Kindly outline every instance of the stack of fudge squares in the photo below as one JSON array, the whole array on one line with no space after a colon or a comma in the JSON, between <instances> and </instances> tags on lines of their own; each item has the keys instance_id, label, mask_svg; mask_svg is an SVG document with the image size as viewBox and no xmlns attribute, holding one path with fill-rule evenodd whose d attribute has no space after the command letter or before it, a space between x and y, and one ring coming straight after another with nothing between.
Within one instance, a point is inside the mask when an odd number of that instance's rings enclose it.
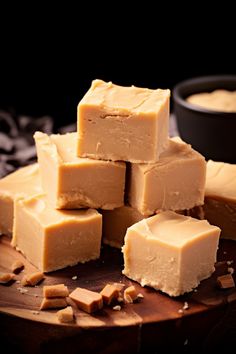
<instances>
[{"instance_id":1,"label":"stack of fudge squares","mask_svg":"<svg viewBox=\"0 0 236 354\"><path fill-rule=\"evenodd\" d=\"M220 232L219 228L211 225L205 220L200 220L184 215L186 211L203 205L206 174L206 163L204 157L179 138L169 138L169 110L170 90L154 90L135 87L122 87L96 79L90 88L78 105L78 132L61 135L47 135L37 131L34 136L37 150L38 163L24 168L4 178L0 183L1 200L0 230L6 234L11 234L13 229L12 245L24 254L27 259L45 273L80 263L99 258L100 254L101 242L117 248L123 247L124 261L124 274L142 285L147 285L173 296L177 296L190 291L213 273Z\"/></svg>"}]
</instances>

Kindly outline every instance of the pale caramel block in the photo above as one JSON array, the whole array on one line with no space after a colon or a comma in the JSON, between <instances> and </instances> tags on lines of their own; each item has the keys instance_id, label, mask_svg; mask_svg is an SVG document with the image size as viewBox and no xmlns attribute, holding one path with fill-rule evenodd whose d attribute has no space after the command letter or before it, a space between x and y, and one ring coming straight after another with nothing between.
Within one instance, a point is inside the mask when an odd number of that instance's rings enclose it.
<instances>
[{"instance_id":1,"label":"pale caramel block","mask_svg":"<svg viewBox=\"0 0 236 354\"><path fill-rule=\"evenodd\" d=\"M110 305L113 301L118 299L120 295L120 292L117 286L113 284L107 284L102 290L100 293L101 294L103 299L103 303L107 305Z\"/></svg>"},{"instance_id":2,"label":"pale caramel block","mask_svg":"<svg viewBox=\"0 0 236 354\"><path fill-rule=\"evenodd\" d=\"M40 310L50 309L57 308L62 308L67 307L67 302L65 298L53 298L47 299L49 298L43 298L43 299L41 303Z\"/></svg>"},{"instance_id":3,"label":"pale caramel block","mask_svg":"<svg viewBox=\"0 0 236 354\"><path fill-rule=\"evenodd\" d=\"M207 172L205 194L205 202L203 207L204 217L211 223L218 226L222 229L221 237L229 239L236 240L236 164L232 164L220 162L216 162L209 160L207 163Z\"/></svg>"},{"instance_id":4,"label":"pale caramel block","mask_svg":"<svg viewBox=\"0 0 236 354\"><path fill-rule=\"evenodd\" d=\"M36 132L34 136L36 143L38 158L42 180L42 185L49 198L53 206L59 209L87 208L88 207L92 208L111 209L122 206L124 202L125 174L126 168L125 163L121 162L102 161L76 157L76 149L77 133L70 133L63 135L53 135L49 136L43 133Z\"/></svg>"},{"instance_id":5,"label":"pale caramel block","mask_svg":"<svg viewBox=\"0 0 236 354\"><path fill-rule=\"evenodd\" d=\"M71 306L67 306L66 308L58 311L57 314L56 314L59 321L59 322L64 323L69 323L74 321L73 310Z\"/></svg>"},{"instance_id":6,"label":"pale caramel block","mask_svg":"<svg viewBox=\"0 0 236 354\"><path fill-rule=\"evenodd\" d=\"M24 199L16 201L14 228L12 244L25 255L26 258L39 269L44 272L48 272L77 264L77 263L99 258L102 232L102 217L97 211L92 209L84 210L57 210L52 208L48 203L45 195L39 195L28 199Z\"/></svg>"},{"instance_id":7,"label":"pale caramel block","mask_svg":"<svg viewBox=\"0 0 236 354\"><path fill-rule=\"evenodd\" d=\"M33 273L24 275L21 281L21 284L24 286L34 286L38 284L38 283L44 279L44 274L41 272L35 272Z\"/></svg>"},{"instance_id":8,"label":"pale caramel block","mask_svg":"<svg viewBox=\"0 0 236 354\"><path fill-rule=\"evenodd\" d=\"M137 211L139 210L129 206L123 206L110 211L105 210L101 210L103 217L103 242L108 245L113 247L120 248L124 245L124 237L126 233L128 227L132 226L135 223L143 219L145 217Z\"/></svg>"},{"instance_id":9,"label":"pale caramel block","mask_svg":"<svg viewBox=\"0 0 236 354\"><path fill-rule=\"evenodd\" d=\"M206 220L199 220L184 216L171 211L165 211L147 219L144 219L128 229L125 238L125 244L123 248L125 266L123 272L128 277L138 282L143 286L149 286L166 293L171 296L177 296L191 291L198 286L200 281L209 277L214 271L214 267L219 239L220 231L218 227L210 225Z\"/></svg>"},{"instance_id":10,"label":"pale caramel block","mask_svg":"<svg viewBox=\"0 0 236 354\"><path fill-rule=\"evenodd\" d=\"M40 180L38 164L33 164L26 167L21 168L5 177L0 180L0 233L5 234L11 236L13 227L14 204L16 199L21 196L28 197L32 195L37 194L41 192L41 184Z\"/></svg>"},{"instance_id":11,"label":"pale caramel block","mask_svg":"<svg viewBox=\"0 0 236 354\"><path fill-rule=\"evenodd\" d=\"M15 274L10 273L6 273L0 272L0 284L6 284L12 280L14 280L15 276Z\"/></svg>"},{"instance_id":12,"label":"pale caramel block","mask_svg":"<svg viewBox=\"0 0 236 354\"><path fill-rule=\"evenodd\" d=\"M17 273L16 274L23 270L24 268L24 263L19 260L16 260L11 266L11 271L12 269L13 273Z\"/></svg>"},{"instance_id":13,"label":"pale caramel block","mask_svg":"<svg viewBox=\"0 0 236 354\"><path fill-rule=\"evenodd\" d=\"M131 86L132 87L123 87L115 85L110 82L107 83L101 80L94 80L89 90L80 102L78 106L78 156L117 161L117 160L128 161L136 163L145 162L156 162L159 158L160 153L164 151L168 142L169 112L169 105L170 91L161 89L153 90Z\"/></svg>"},{"instance_id":14,"label":"pale caramel block","mask_svg":"<svg viewBox=\"0 0 236 354\"><path fill-rule=\"evenodd\" d=\"M129 177L128 189L128 200L130 205L138 210L142 214L147 216L152 215L157 211L162 210L171 210L178 211L191 208L197 205L202 205L204 201L204 193L206 170L206 163L204 157L190 147L192 146L185 143L179 138L173 138L169 140L169 148L160 156L160 160L154 164L131 164L131 169Z\"/></svg>"},{"instance_id":15,"label":"pale caramel block","mask_svg":"<svg viewBox=\"0 0 236 354\"><path fill-rule=\"evenodd\" d=\"M103 306L103 299L101 294L96 292L91 291L83 288L77 288L68 296L77 304L78 308L88 313L92 313L102 308Z\"/></svg>"},{"instance_id":16,"label":"pale caramel block","mask_svg":"<svg viewBox=\"0 0 236 354\"><path fill-rule=\"evenodd\" d=\"M69 294L68 287L63 284L55 284L57 285L52 285L44 286L43 289L43 296L46 298L52 298L65 297L69 296Z\"/></svg>"}]
</instances>

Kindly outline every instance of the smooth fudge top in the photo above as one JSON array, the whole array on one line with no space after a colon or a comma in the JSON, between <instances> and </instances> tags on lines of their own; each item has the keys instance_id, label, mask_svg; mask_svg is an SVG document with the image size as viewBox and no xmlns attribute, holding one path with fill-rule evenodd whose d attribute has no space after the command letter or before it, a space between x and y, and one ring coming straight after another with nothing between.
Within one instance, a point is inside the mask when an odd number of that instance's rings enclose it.
<instances>
[{"instance_id":1,"label":"smooth fudge top","mask_svg":"<svg viewBox=\"0 0 236 354\"><path fill-rule=\"evenodd\" d=\"M186 143L178 137L174 137L169 139L169 141L167 149L160 155L160 160L153 164L149 164L143 163L139 164L139 167L145 171L149 171L158 166L163 166L169 163L170 162L177 160L179 161L188 159L192 157L199 157L199 159L205 160L203 156L192 148L191 145Z\"/></svg>"},{"instance_id":2,"label":"smooth fudge top","mask_svg":"<svg viewBox=\"0 0 236 354\"><path fill-rule=\"evenodd\" d=\"M226 199L233 202L236 202L236 164L232 164L220 162L217 162L210 160L207 163L207 173L206 180L205 197L214 197L222 199Z\"/></svg>"},{"instance_id":3,"label":"smooth fudge top","mask_svg":"<svg viewBox=\"0 0 236 354\"><path fill-rule=\"evenodd\" d=\"M104 161L86 158L76 157L77 136L77 132L64 134L63 135L57 134L48 135L44 133L40 132L36 132L34 136L35 140L41 144L42 149L47 150L50 155L56 160L58 164L75 165L81 164L86 165L101 165L101 163L108 164L113 164L117 166L121 166L125 168L125 164L122 162Z\"/></svg>"},{"instance_id":4,"label":"smooth fudge top","mask_svg":"<svg viewBox=\"0 0 236 354\"><path fill-rule=\"evenodd\" d=\"M111 82L105 82L101 80L93 80L91 87L80 102L79 105L83 105L87 104L92 105L99 106L106 109L111 111L115 115L116 111L120 114L122 111L125 114L130 114L131 111L137 112L152 112L160 109L160 107L166 103L166 99L170 97L170 90L166 89L166 90L159 89L153 90L145 88L141 88L133 86L129 87L125 87L116 85Z\"/></svg>"},{"instance_id":5,"label":"smooth fudge top","mask_svg":"<svg viewBox=\"0 0 236 354\"><path fill-rule=\"evenodd\" d=\"M39 168L38 164L33 164L28 166L21 168L5 177L0 180L0 192L5 195L10 196L29 195L36 193L36 194L42 192L39 172Z\"/></svg>"},{"instance_id":6,"label":"smooth fudge top","mask_svg":"<svg viewBox=\"0 0 236 354\"><path fill-rule=\"evenodd\" d=\"M218 227L210 225L206 220L199 220L172 212L173 211L165 211L158 214L152 217L143 220L133 225L129 229L134 229L148 239L155 239L162 243L181 248L192 240L200 238L214 230L220 230Z\"/></svg>"},{"instance_id":7,"label":"smooth fudge top","mask_svg":"<svg viewBox=\"0 0 236 354\"><path fill-rule=\"evenodd\" d=\"M51 207L47 200L45 194L40 194L29 198L20 200L19 203L21 203L21 207L35 218L40 224L46 227L52 225L59 224L63 224L68 222L71 220L75 220L79 222L84 222L89 221L95 218L100 215L95 209L65 210L58 210Z\"/></svg>"}]
</instances>

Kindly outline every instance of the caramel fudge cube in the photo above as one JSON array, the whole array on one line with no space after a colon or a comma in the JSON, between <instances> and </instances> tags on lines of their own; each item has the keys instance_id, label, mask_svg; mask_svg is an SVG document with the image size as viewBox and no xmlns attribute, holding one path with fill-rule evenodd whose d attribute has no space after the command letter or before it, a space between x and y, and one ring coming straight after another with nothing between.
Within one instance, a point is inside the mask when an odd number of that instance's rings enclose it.
<instances>
[{"instance_id":1,"label":"caramel fudge cube","mask_svg":"<svg viewBox=\"0 0 236 354\"><path fill-rule=\"evenodd\" d=\"M69 296L76 304L78 308L88 313L92 313L99 310L103 307L103 299L101 294L87 289L77 287Z\"/></svg>"},{"instance_id":2,"label":"caramel fudge cube","mask_svg":"<svg viewBox=\"0 0 236 354\"><path fill-rule=\"evenodd\" d=\"M178 296L191 291L198 286L200 281L209 277L214 271L214 267L219 239L220 231L218 227L210 225L206 220L199 220L178 214L172 211L164 211L154 216L141 221L128 228L125 238L125 244L123 248L124 260L124 267L123 274L132 279L138 282L143 286L149 286L166 293L171 296Z\"/></svg>"},{"instance_id":3,"label":"caramel fudge cube","mask_svg":"<svg viewBox=\"0 0 236 354\"><path fill-rule=\"evenodd\" d=\"M90 260L99 258L102 229L102 217L97 211L92 209L84 210L57 210L52 208L48 203L45 195L38 195L31 198L17 200L15 210L15 217L12 244L25 255L26 258L39 269L44 272L48 272L77 264L79 262L83 263Z\"/></svg>"},{"instance_id":4,"label":"caramel fudge cube","mask_svg":"<svg viewBox=\"0 0 236 354\"><path fill-rule=\"evenodd\" d=\"M169 110L169 105L170 91L161 89L153 90L131 86L132 87L123 87L115 85L110 82L107 83L101 80L94 80L89 90L80 102L78 106L78 147L77 152L78 156L116 161L117 160L128 161L136 163L141 162L156 162L159 158L160 153L164 151L168 142Z\"/></svg>"},{"instance_id":5,"label":"caramel fudge cube","mask_svg":"<svg viewBox=\"0 0 236 354\"><path fill-rule=\"evenodd\" d=\"M215 162L211 160L207 162L207 172L205 194L205 200L203 208L204 217L211 223L218 226L222 229L221 237L229 239L236 240L236 164L232 164L220 162Z\"/></svg>"},{"instance_id":6,"label":"caramel fudge cube","mask_svg":"<svg viewBox=\"0 0 236 354\"><path fill-rule=\"evenodd\" d=\"M128 187L128 200L130 205L138 210L142 214L146 216L152 215L159 210L171 210L178 211L191 208L197 205L202 205L204 201L204 193L206 169L206 163L204 157L190 147L192 146L185 143L179 138L173 138L169 140L169 146L165 152L160 156L160 160L154 164L131 164Z\"/></svg>"},{"instance_id":7,"label":"caramel fudge cube","mask_svg":"<svg viewBox=\"0 0 236 354\"><path fill-rule=\"evenodd\" d=\"M119 208L115 208L114 210L101 210L103 218L103 243L104 243L112 247L119 248L123 246L124 242L124 238L128 227L132 226L135 223L143 219L144 217L138 210L130 206L126 205Z\"/></svg>"},{"instance_id":8,"label":"caramel fudge cube","mask_svg":"<svg viewBox=\"0 0 236 354\"><path fill-rule=\"evenodd\" d=\"M14 204L16 199L21 196L29 197L32 195L40 193L42 191L41 187L39 171L38 164L33 164L26 167L21 168L5 177L0 180L0 233L5 234L11 237L13 226L14 208Z\"/></svg>"},{"instance_id":9,"label":"caramel fudge cube","mask_svg":"<svg viewBox=\"0 0 236 354\"><path fill-rule=\"evenodd\" d=\"M124 162L118 162L95 160L76 157L76 149L77 133L70 133L63 135L53 135L49 136L40 132L36 132L34 136L36 142L38 158L42 180L42 186L53 207L58 209L91 208L113 209L122 206L124 202L125 172L126 167Z\"/></svg>"}]
</instances>

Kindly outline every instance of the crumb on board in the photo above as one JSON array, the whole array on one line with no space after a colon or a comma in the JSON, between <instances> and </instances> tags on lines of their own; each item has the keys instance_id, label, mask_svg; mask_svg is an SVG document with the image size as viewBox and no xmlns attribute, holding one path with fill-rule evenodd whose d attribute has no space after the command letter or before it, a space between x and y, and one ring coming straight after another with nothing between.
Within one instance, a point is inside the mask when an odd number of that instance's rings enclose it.
<instances>
[{"instance_id":1,"label":"crumb on board","mask_svg":"<svg viewBox=\"0 0 236 354\"><path fill-rule=\"evenodd\" d=\"M78 276L77 278L77 275L73 276L72 275L72 280L77 280Z\"/></svg>"},{"instance_id":2,"label":"crumb on board","mask_svg":"<svg viewBox=\"0 0 236 354\"><path fill-rule=\"evenodd\" d=\"M121 306L119 305L117 305L112 308L114 311L120 311L121 310Z\"/></svg>"},{"instance_id":3,"label":"crumb on board","mask_svg":"<svg viewBox=\"0 0 236 354\"><path fill-rule=\"evenodd\" d=\"M69 323L74 321L74 317L73 310L71 306L67 306L67 307L63 309L58 311L56 314L59 322L62 323Z\"/></svg>"},{"instance_id":4,"label":"crumb on board","mask_svg":"<svg viewBox=\"0 0 236 354\"><path fill-rule=\"evenodd\" d=\"M14 280L15 276L16 275L12 273L8 273L0 272L0 284L6 284L13 280Z\"/></svg>"},{"instance_id":5,"label":"crumb on board","mask_svg":"<svg viewBox=\"0 0 236 354\"><path fill-rule=\"evenodd\" d=\"M218 276L217 279L217 284L219 288L223 289L227 289L235 287L235 283L233 278L232 275L233 274L225 274L227 275Z\"/></svg>"},{"instance_id":6,"label":"crumb on board","mask_svg":"<svg viewBox=\"0 0 236 354\"><path fill-rule=\"evenodd\" d=\"M29 291L26 289L21 287L17 287L17 289L21 294L25 294Z\"/></svg>"},{"instance_id":7,"label":"crumb on board","mask_svg":"<svg viewBox=\"0 0 236 354\"><path fill-rule=\"evenodd\" d=\"M44 279L44 274L41 272L32 272L34 273L27 274L22 278L21 283L24 286L34 286Z\"/></svg>"},{"instance_id":8,"label":"crumb on board","mask_svg":"<svg viewBox=\"0 0 236 354\"><path fill-rule=\"evenodd\" d=\"M229 274L233 274L234 272L234 268L232 267L228 267L227 271L228 271Z\"/></svg>"}]
</instances>

